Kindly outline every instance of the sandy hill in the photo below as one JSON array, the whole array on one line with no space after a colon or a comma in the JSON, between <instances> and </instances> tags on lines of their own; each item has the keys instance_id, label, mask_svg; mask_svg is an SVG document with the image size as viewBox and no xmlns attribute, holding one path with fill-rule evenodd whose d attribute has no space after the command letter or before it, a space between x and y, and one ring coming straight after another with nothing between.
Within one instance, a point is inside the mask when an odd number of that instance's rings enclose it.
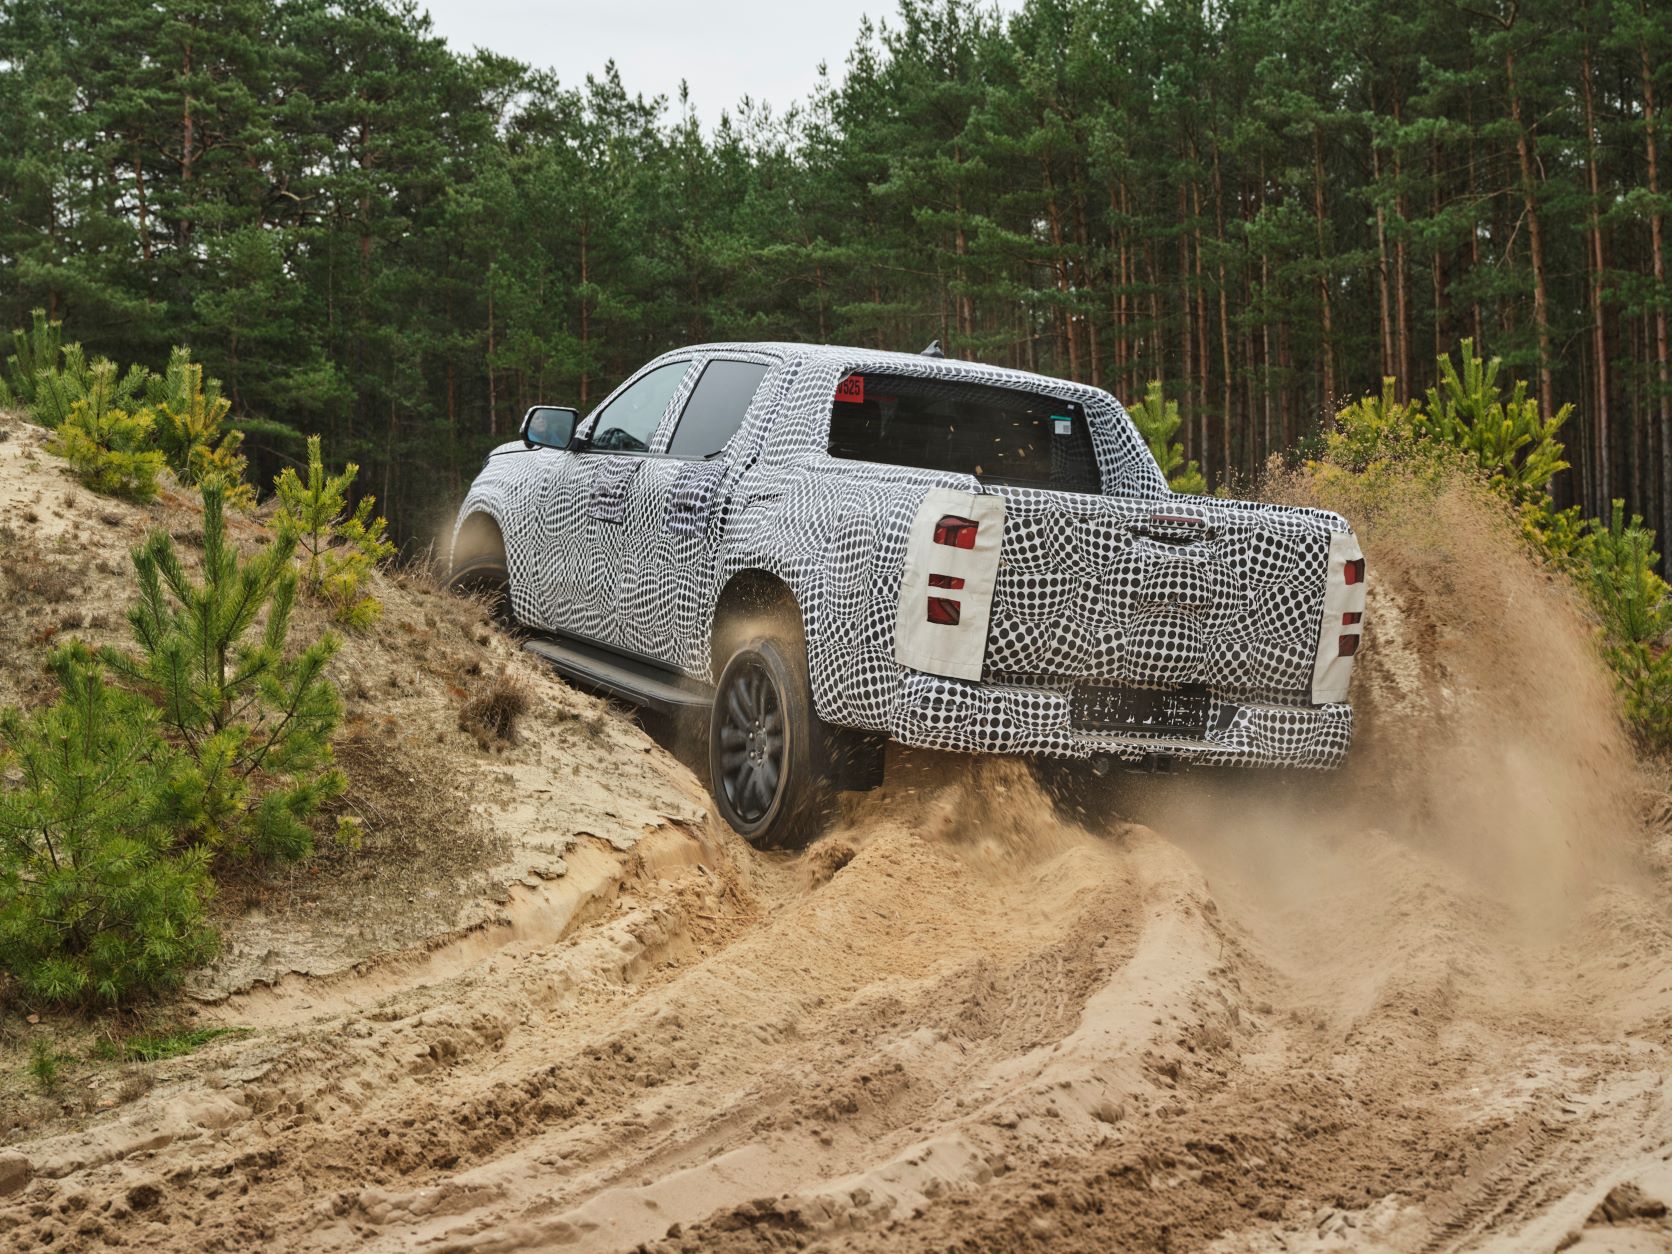
<instances>
[{"instance_id":1,"label":"sandy hill","mask_svg":"<svg viewBox=\"0 0 1672 1254\"><path fill-rule=\"evenodd\" d=\"M712 824L694 778L623 715L542 676L471 606L412 573L382 578L383 623L347 644L335 668L350 711L340 748L366 845L228 885L220 907L229 950L166 1015L232 1032L166 1061L103 1061L96 1024L0 1012L0 1247L62 1251L116 1244L176 1250L1048 1250L1657 1250L1672 1240L1672 917L1663 796L1629 749L1583 618L1467 495L1382 504L1363 526L1372 592L1354 764L1334 777L1123 782L1079 822L1061 819L1022 763L896 754L885 789L845 800L841 821L806 853L762 855ZM76 489L30 427L0 426L1 698L40 700L42 650L63 633L120 639L127 548L152 525L190 542L196 517L186 497L131 509ZM495 747L458 728L461 705L504 673L532 694L515 745ZM43 1040L71 1056L56 1088L32 1083L25 1062Z\"/></svg>"}]
</instances>

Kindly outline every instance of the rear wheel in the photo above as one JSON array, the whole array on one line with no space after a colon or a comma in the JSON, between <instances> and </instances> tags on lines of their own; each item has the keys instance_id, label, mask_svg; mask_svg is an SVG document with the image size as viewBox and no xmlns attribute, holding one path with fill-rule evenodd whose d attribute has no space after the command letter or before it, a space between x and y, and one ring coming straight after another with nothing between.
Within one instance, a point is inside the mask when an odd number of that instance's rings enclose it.
<instances>
[{"instance_id":1,"label":"rear wheel","mask_svg":"<svg viewBox=\"0 0 1672 1254\"><path fill-rule=\"evenodd\" d=\"M750 636L739 643L725 664L716 687L710 722L709 749L711 791L721 815L739 834L760 848L802 847L820 831L830 797L825 728L814 712L804 648L798 634L786 631Z\"/></svg>"}]
</instances>

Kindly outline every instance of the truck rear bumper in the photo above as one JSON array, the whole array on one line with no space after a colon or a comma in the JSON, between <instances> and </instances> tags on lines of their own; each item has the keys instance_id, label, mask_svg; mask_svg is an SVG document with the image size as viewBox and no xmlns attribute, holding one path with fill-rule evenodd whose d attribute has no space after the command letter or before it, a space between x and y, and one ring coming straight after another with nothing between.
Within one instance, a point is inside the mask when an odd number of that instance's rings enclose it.
<instances>
[{"instance_id":1,"label":"truck rear bumper","mask_svg":"<svg viewBox=\"0 0 1672 1254\"><path fill-rule=\"evenodd\" d=\"M889 719L889 735L905 744L945 750L1081 758L1103 755L1132 761L1160 755L1187 761L1238 767L1333 768L1345 761L1352 734L1352 709L1345 702L1301 707L1232 702L1212 696L1204 738L1081 730L1072 726L1069 689L966 682L908 671Z\"/></svg>"}]
</instances>

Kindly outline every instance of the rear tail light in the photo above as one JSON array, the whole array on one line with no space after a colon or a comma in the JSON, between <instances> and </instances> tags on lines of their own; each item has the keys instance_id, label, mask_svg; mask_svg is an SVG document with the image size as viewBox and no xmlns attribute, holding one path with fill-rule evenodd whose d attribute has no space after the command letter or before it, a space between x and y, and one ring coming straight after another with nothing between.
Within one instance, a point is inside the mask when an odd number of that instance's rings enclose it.
<instances>
[{"instance_id":1,"label":"rear tail light","mask_svg":"<svg viewBox=\"0 0 1672 1254\"><path fill-rule=\"evenodd\" d=\"M954 590L962 590L965 586L965 578L931 573L928 579L929 586Z\"/></svg>"},{"instance_id":2,"label":"rear tail light","mask_svg":"<svg viewBox=\"0 0 1672 1254\"><path fill-rule=\"evenodd\" d=\"M1339 637L1339 656L1344 657L1351 657L1355 655L1361 638L1360 634L1344 634Z\"/></svg>"},{"instance_id":3,"label":"rear tail light","mask_svg":"<svg viewBox=\"0 0 1672 1254\"><path fill-rule=\"evenodd\" d=\"M930 597L928 601L928 623L957 626L961 617L961 604L957 599Z\"/></svg>"},{"instance_id":4,"label":"rear tail light","mask_svg":"<svg viewBox=\"0 0 1672 1254\"><path fill-rule=\"evenodd\" d=\"M1362 583L1365 575L1365 559L1361 557L1344 563L1343 571L1345 583L1350 586Z\"/></svg>"},{"instance_id":5,"label":"rear tail light","mask_svg":"<svg viewBox=\"0 0 1672 1254\"><path fill-rule=\"evenodd\" d=\"M934 543L964 549L973 549L979 523L969 519L952 515L942 517L935 525L933 536Z\"/></svg>"}]
</instances>

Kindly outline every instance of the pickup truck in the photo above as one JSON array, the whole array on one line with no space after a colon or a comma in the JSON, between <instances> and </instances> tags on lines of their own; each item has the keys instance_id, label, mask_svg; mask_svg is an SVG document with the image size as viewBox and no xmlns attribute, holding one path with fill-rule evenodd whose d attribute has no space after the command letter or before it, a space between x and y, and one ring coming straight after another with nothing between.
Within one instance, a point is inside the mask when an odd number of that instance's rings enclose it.
<instances>
[{"instance_id":1,"label":"pickup truck","mask_svg":"<svg viewBox=\"0 0 1672 1254\"><path fill-rule=\"evenodd\" d=\"M764 343L702 345L665 353L631 376L583 419L576 409L541 405L526 413L519 438L492 450L459 511L451 556L454 585L493 594L533 650L573 681L638 703L707 719L712 798L738 833L762 846L799 845L817 831L832 791L879 784L886 740L938 749L1125 764L1333 768L1345 759L1353 727L1347 687L1364 628L1365 562L1348 522L1331 512L1173 493L1123 406L1097 387L940 357L831 346Z\"/></svg>"}]
</instances>

